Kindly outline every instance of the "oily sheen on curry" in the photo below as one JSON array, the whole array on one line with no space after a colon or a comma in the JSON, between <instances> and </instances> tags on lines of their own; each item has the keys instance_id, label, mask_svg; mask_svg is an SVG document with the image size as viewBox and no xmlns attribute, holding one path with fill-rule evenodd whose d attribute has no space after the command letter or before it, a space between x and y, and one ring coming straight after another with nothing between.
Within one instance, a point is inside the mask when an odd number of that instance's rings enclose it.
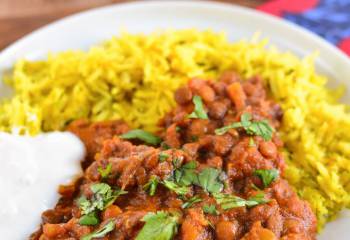
<instances>
[{"instance_id":1,"label":"oily sheen on curry","mask_svg":"<svg viewBox=\"0 0 350 240\"><path fill-rule=\"evenodd\" d=\"M43 212L43 221L39 230L32 235L31 239L47 240L56 239L77 239L88 240L97 238L112 239L157 240L161 239L190 240L214 239L223 240L236 239L251 240L256 239L311 240L316 238L316 219L308 203L300 199L283 177L285 165L281 150L283 143L279 138L277 132L283 112L277 103L267 98L265 89L260 78L256 77L243 81L234 72L227 72L216 82L193 79L174 94L178 106L159 123L164 130L156 136L142 130L130 130L126 124L119 121L114 121L91 124L85 121L73 122L69 128L81 138L88 150L87 159L83 162L84 176L74 184L60 188L61 199L54 209Z\"/></svg>"}]
</instances>

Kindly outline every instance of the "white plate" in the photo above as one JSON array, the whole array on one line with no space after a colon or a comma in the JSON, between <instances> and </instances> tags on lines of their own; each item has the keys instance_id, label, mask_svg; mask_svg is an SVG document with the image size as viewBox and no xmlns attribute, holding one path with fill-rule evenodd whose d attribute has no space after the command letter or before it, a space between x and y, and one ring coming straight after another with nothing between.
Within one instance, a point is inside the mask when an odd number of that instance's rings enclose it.
<instances>
[{"instance_id":1,"label":"white plate","mask_svg":"<svg viewBox=\"0 0 350 240\"><path fill-rule=\"evenodd\" d=\"M48 52L55 52L70 49L85 49L94 44L110 38L124 28L133 33L147 33L161 29L182 29L186 28L211 29L218 31L225 31L230 39L234 41L243 38L249 39L255 32L260 31L262 35L269 38L271 42L282 50L291 51L298 55L303 56L319 50L320 56L316 63L318 71L329 76L331 85L341 83L350 88L350 81L346 81L346 77L350 77L350 61L347 56L317 36L292 24L256 11L236 6L209 2L189 1L149 1L108 6L74 15L63 19L40 29L30 34L8 47L0 53L0 71L10 68L16 60L21 58L36 59L45 57ZM350 217L348 215L328 225L325 231L319 239L335 239L342 240L349 239L350 231L346 226L350 226ZM0 84L0 96L5 95L5 90ZM350 93L343 98L346 102L350 103Z\"/></svg>"}]
</instances>

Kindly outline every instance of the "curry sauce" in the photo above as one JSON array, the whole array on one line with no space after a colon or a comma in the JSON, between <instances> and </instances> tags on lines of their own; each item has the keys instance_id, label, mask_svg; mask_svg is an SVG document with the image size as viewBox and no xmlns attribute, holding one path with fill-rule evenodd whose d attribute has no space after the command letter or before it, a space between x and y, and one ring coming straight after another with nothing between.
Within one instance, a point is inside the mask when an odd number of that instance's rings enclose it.
<instances>
[{"instance_id":1,"label":"curry sauce","mask_svg":"<svg viewBox=\"0 0 350 240\"><path fill-rule=\"evenodd\" d=\"M230 240L239 239L248 240L252 239L271 240L275 239L290 240L316 239L316 219L307 202L300 199L283 177L285 165L282 153L283 142L279 139L277 130L283 115L280 106L267 97L266 90L260 78L256 77L242 81L234 72L227 72L216 82L193 79L185 86L177 90L175 97L178 106L163 118L159 125L165 130L154 136L152 143L138 135L125 137L130 130L124 123L117 121L90 124L86 122L73 122L69 129L80 137L87 147L88 155L83 164L84 176L73 185L60 187L59 191L62 196L56 207L43 213L41 229L32 235L31 239L47 240L56 239L100 239L201 240L207 239Z\"/></svg>"}]
</instances>

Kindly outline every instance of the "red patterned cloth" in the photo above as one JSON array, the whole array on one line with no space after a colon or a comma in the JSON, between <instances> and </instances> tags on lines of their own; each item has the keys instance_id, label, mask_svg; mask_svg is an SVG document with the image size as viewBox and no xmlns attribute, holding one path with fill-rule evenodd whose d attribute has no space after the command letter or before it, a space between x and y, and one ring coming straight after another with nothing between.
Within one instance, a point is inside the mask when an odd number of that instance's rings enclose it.
<instances>
[{"instance_id":1,"label":"red patterned cloth","mask_svg":"<svg viewBox=\"0 0 350 240\"><path fill-rule=\"evenodd\" d=\"M291 21L308 29L321 36L333 44L337 46L347 54L350 56L350 0L272 0L257 8L260 10L285 19Z\"/></svg>"}]
</instances>

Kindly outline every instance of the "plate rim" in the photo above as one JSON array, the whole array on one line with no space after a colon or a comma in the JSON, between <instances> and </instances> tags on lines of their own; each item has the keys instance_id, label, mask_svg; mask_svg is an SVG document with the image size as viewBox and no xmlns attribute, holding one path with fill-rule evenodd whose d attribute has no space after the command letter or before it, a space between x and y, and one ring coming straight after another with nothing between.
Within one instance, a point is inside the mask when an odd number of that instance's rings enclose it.
<instances>
[{"instance_id":1,"label":"plate rim","mask_svg":"<svg viewBox=\"0 0 350 240\"><path fill-rule=\"evenodd\" d=\"M72 21L85 15L95 14L101 11L116 9L120 11L124 8L144 7L166 5L175 7L177 6L186 7L195 6L205 8L215 8L222 11L238 11L242 13L260 18L270 23L279 25L281 27L285 27L299 34L303 35L310 41L316 42L324 49L333 53L338 58L350 67L350 58L343 52L341 50L324 39L311 31L281 18L250 8L230 3L216 2L207 0L203 1L197 0L189 0L185 1L181 0L152 0L148 1L142 1L130 2L116 3L104 6L94 8L82 11L63 17L36 29L16 40L2 50L0 52L0 62L3 57L12 52L16 52L22 45L26 43L27 39L33 38L43 32L48 31L58 25L63 24L66 22Z\"/></svg>"}]
</instances>

